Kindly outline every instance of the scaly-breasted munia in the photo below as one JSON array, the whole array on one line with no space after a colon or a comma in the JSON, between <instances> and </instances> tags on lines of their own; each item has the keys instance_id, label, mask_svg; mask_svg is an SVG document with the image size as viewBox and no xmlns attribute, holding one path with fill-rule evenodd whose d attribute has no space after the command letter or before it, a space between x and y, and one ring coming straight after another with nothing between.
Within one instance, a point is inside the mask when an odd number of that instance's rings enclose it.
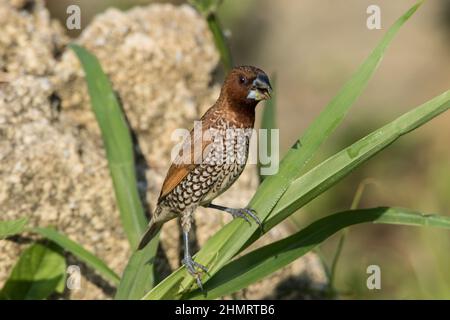
<instances>
[{"instance_id":1,"label":"scaly-breasted munia","mask_svg":"<svg viewBox=\"0 0 450 320\"><path fill-rule=\"evenodd\" d=\"M193 129L185 140L179 155L173 162L169 169L161 190L156 209L148 227L139 245L139 249L143 248L159 231L164 223L176 217L180 217L183 232L184 248L184 257L182 261L189 273L195 277L200 288L202 287L197 268L206 272L206 268L193 260L188 246L188 234L191 228L194 212L198 206L208 207L228 212L234 217L241 217L248 221L248 216L261 224L257 216L249 208L235 209L212 204L212 200L225 191L235 182L244 169L248 156L250 137L254 125L255 115L255 108L259 101L268 99L272 90L268 76L260 69L250 66L241 66L233 69L227 76L222 87L218 101L201 117L201 124L202 134L195 134Z\"/></svg>"}]
</instances>

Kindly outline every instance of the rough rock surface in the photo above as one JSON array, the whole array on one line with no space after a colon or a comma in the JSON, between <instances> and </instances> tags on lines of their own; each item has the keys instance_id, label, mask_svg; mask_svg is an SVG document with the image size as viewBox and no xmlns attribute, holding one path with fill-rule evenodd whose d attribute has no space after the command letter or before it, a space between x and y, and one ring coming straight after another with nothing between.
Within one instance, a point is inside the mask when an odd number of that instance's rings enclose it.
<instances>
[{"instance_id":1,"label":"rough rock surface","mask_svg":"<svg viewBox=\"0 0 450 320\"><path fill-rule=\"evenodd\" d=\"M92 113L82 70L73 53L64 48L68 41L61 26L51 20L42 1L34 1L31 7L24 1L12 1L0 0L0 24L4 29L0 34L0 204L1 220L29 216L32 225L46 226L53 225L103 259L119 274L123 271L130 252L128 244L120 223L99 130ZM211 85L211 75L218 62L218 55L205 22L192 8L185 6L160 5L156 4L123 12L111 9L97 16L77 40L98 57L119 96L144 158L138 165L140 176L139 186L149 208L153 208L169 163L171 149L174 144L169 135L176 128L190 128L193 121L213 103L219 92L219 85ZM292 292L279 294L276 288L282 279L296 279L307 286L319 289L326 282L323 273L315 255L309 255L240 294L245 298L292 297ZM246 205L258 184L255 166L248 166L239 181L216 202L236 207ZM198 210L196 214L197 240L200 246L230 218L213 211ZM98 281L90 269L83 268L84 282L80 291L67 292L66 298L109 298L113 292L106 284ZM0 287L5 280L24 245L21 241L1 240L0 245ZM163 228L162 245L171 267L179 266L179 229L176 221L172 221ZM284 228L277 228L262 241L268 243L288 232ZM310 297L307 293L295 297ZM79 263L71 257L71 263Z\"/></svg>"}]
</instances>

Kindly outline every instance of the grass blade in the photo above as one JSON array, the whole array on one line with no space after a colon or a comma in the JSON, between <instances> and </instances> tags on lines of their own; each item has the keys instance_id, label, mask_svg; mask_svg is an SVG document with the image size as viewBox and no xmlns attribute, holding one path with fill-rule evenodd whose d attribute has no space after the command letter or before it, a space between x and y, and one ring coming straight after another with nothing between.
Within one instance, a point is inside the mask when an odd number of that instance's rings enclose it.
<instances>
[{"instance_id":1,"label":"grass blade","mask_svg":"<svg viewBox=\"0 0 450 320\"><path fill-rule=\"evenodd\" d=\"M361 94L382 59L387 48L401 27L414 13L418 9L422 2L419 2L411 8L392 25L378 45L360 67L357 71L325 108L307 129L299 140L295 142L280 164L280 170L279 174L268 177L267 184L271 184L274 181L281 185L281 189L285 191L293 180L303 174L302 170L318 149L327 139L342 121L352 105ZM271 191L273 194L273 184L270 188L263 188L256 193L255 198L263 200L265 195L269 196ZM282 194L276 198L276 202L281 198Z\"/></svg>"},{"instance_id":2,"label":"grass blade","mask_svg":"<svg viewBox=\"0 0 450 320\"><path fill-rule=\"evenodd\" d=\"M132 248L136 247L141 235L145 229L147 222L142 204L139 197L137 186L134 161L133 147L131 138L127 124L119 104L109 81L96 57L80 46L73 44L70 46L78 57L84 69L93 112L94 112L101 131L104 144L108 160L108 163L114 186L115 194L121 217L122 223Z\"/></svg>"},{"instance_id":3,"label":"grass blade","mask_svg":"<svg viewBox=\"0 0 450 320\"><path fill-rule=\"evenodd\" d=\"M294 182L274 209L274 217L266 222L265 229L267 230L276 225L291 214L310 201L322 193L327 190L360 165L392 143L401 136L424 124L450 108L450 91L448 91L400 117L389 124L375 131L322 163ZM254 234L254 239L258 236Z\"/></svg>"},{"instance_id":4,"label":"grass blade","mask_svg":"<svg viewBox=\"0 0 450 320\"><path fill-rule=\"evenodd\" d=\"M96 256L87 250L77 243L73 241L64 235L52 228L34 228L29 231L39 234L55 243L65 250L71 253L99 273L101 276L115 285L118 285L120 280L118 275L106 265L106 263Z\"/></svg>"},{"instance_id":5,"label":"grass blade","mask_svg":"<svg viewBox=\"0 0 450 320\"><path fill-rule=\"evenodd\" d=\"M369 222L415 226L429 226L450 229L450 217L420 214L407 209L397 208L371 208L373 209L352 210L334 214L316 221L304 229L291 236L253 251L229 263L205 284L208 299L215 299L235 292L261 279L287 265L308 252L338 231L352 225ZM205 299L204 295L199 289L186 295L182 299Z\"/></svg>"},{"instance_id":6,"label":"grass blade","mask_svg":"<svg viewBox=\"0 0 450 320\"><path fill-rule=\"evenodd\" d=\"M227 43L227 41L216 13L209 13L206 18L209 28L213 35L215 44L220 54L221 60L224 70L225 74L231 71L233 65L231 53Z\"/></svg>"},{"instance_id":7,"label":"grass blade","mask_svg":"<svg viewBox=\"0 0 450 320\"><path fill-rule=\"evenodd\" d=\"M133 253L125 269L119 285L114 299L121 300L140 299L152 288L155 282L154 269L154 258L156 255L159 239L159 235L153 238L149 244L142 250Z\"/></svg>"},{"instance_id":8,"label":"grass blade","mask_svg":"<svg viewBox=\"0 0 450 320\"><path fill-rule=\"evenodd\" d=\"M342 179L354 169L391 144L401 136L419 127L450 108L450 90L401 116L390 123L371 133L328 159L317 166L301 177L295 180L273 210L271 218L266 221L265 226L266 230L268 230L276 225L286 218L291 214Z\"/></svg>"},{"instance_id":9,"label":"grass blade","mask_svg":"<svg viewBox=\"0 0 450 320\"><path fill-rule=\"evenodd\" d=\"M204 16L208 24L208 26L213 36L214 41L217 49L220 55L223 68L225 73L228 73L232 68L233 64L232 60L232 56L225 36L217 14L218 7L219 7L222 1L220 0L190 0L189 2Z\"/></svg>"},{"instance_id":10,"label":"grass blade","mask_svg":"<svg viewBox=\"0 0 450 320\"><path fill-rule=\"evenodd\" d=\"M65 278L66 263L63 255L56 249L39 244L34 244L25 250L14 267L0 294L1 299L26 300L38 300L45 299L58 289Z\"/></svg>"},{"instance_id":11,"label":"grass blade","mask_svg":"<svg viewBox=\"0 0 450 320\"><path fill-rule=\"evenodd\" d=\"M119 281L118 275L113 271L100 259L85 249L80 245L52 228L33 228L26 230L25 226L27 222L27 218L21 218L21 219L9 221L4 221L0 222L0 239L26 231L30 231L39 234L55 243L63 249L70 252L95 270L106 279L110 281L115 285L118 285Z\"/></svg>"},{"instance_id":12,"label":"grass blade","mask_svg":"<svg viewBox=\"0 0 450 320\"><path fill-rule=\"evenodd\" d=\"M0 221L0 240L4 239L8 237L22 232L25 228L25 226L28 220L27 218L22 218L20 219L4 221Z\"/></svg>"},{"instance_id":13,"label":"grass blade","mask_svg":"<svg viewBox=\"0 0 450 320\"><path fill-rule=\"evenodd\" d=\"M279 223L288 216L313 199L330 188L358 166L392 143L401 136L413 130L429 121L438 115L450 109L450 91L448 91L403 115L387 125L377 130L348 147L317 166L301 177L295 180L288 190L273 210L274 216L266 222L264 227L266 231ZM161 293L165 291L167 287L173 285L177 278L183 275L183 269L179 269L148 294L146 298L151 299L160 297ZM173 298L179 298L183 294L182 292ZM255 240L258 236L256 233L251 240ZM160 292L157 290L160 286L164 289ZM246 246L253 242L249 241ZM215 239L216 235L210 239Z\"/></svg>"},{"instance_id":14,"label":"grass blade","mask_svg":"<svg viewBox=\"0 0 450 320\"><path fill-rule=\"evenodd\" d=\"M423 2L419 2L398 19L388 31L379 44L358 70L337 95L314 121L305 132L302 138L295 143L281 162L278 174L266 177L250 203L250 207L256 210L260 219L265 221L291 184L302 172L303 168L316 152L321 145L341 122L350 107L363 90L374 71L381 60L386 49L400 28L413 14ZM246 246L250 244L258 238L259 230L255 223L251 226L242 221L234 220L211 237L196 256L196 261L209 267L211 275L215 274L219 269ZM186 277L179 287L188 289L194 280L183 270L172 274L151 291L146 297L151 299L160 297L169 291L174 292L172 286L178 285L180 277ZM204 277L203 282L208 281Z\"/></svg>"}]
</instances>

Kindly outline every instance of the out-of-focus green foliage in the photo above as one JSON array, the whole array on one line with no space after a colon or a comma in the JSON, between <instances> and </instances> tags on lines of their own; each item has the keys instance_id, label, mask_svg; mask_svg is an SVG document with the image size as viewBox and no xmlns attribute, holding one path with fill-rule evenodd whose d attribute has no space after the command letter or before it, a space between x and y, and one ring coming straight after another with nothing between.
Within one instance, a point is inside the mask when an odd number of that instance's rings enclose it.
<instances>
[{"instance_id":1,"label":"out-of-focus green foliage","mask_svg":"<svg viewBox=\"0 0 450 320\"><path fill-rule=\"evenodd\" d=\"M0 221L0 240L13 235L20 233L24 230L27 220L26 218L21 218L21 219L2 221Z\"/></svg>"},{"instance_id":2,"label":"out-of-focus green foliage","mask_svg":"<svg viewBox=\"0 0 450 320\"><path fill-rule=\"evenodd\" d=\"M34 244L23 252L20 258L13 269L11 274L0 293L0 298L4 299L23 300L39 300L47 298L56 291L62 292L64 287L66 263L64 258L59 249L39 244Z\"/></svg>"}]
</instances>

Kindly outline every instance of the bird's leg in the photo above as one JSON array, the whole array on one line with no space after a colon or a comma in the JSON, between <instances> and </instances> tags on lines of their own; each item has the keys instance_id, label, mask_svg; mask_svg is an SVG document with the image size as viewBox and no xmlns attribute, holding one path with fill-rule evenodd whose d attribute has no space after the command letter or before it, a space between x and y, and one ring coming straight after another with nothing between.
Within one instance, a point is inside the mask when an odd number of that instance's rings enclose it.
<instances>
[{"instance_id":1,"label":"bird's leg","mask_svg":"<svg viewBox=\"0 0 450 320\"><path fill-rule=\"evenodd\" d=\"M197 270L197 268L200 269L206 273L208 271L206 267L194 261L190 253L189 246L189 232L191 227L192 217L191 213L182 214L181 221L183 231L184 253L184 257L182 263L186 268L187 270L196 280L198 286L203 292L203 288L200 276L200 274Z\"/></svg>"},{"instance_id":2,"label":"bird's leg","mask_svg":"<svg viewBox=\"0 0 450 320\"><path fill-rule=\"evenodd\" d=\"M184 250L184 258L181 263L185 266L188 271L196 280L198 286L203 292L203 288L201 280L200 275L196 268L198 268L207 273L207 268L204 266L194 261L189 251L189 247L188 232L184 231L183 230Z\"/></svg>"},{"instance_id":3,"label":"bird's leg","mask_svg":"<svg viewBox=\"0 0 450 320\"><path fill-rule=\"evenodd\" d=\"M262 230L262 225L261 221L258 216L256 216L255 212L253 209L245 208L230 208L210 203L209 204L204 207L206 207L215 209L226 212L230 214L235 218L241 218L248 222L249 223L251 223L248 217L249 216L259 225Z\"/></svg>"}]
</instances>

